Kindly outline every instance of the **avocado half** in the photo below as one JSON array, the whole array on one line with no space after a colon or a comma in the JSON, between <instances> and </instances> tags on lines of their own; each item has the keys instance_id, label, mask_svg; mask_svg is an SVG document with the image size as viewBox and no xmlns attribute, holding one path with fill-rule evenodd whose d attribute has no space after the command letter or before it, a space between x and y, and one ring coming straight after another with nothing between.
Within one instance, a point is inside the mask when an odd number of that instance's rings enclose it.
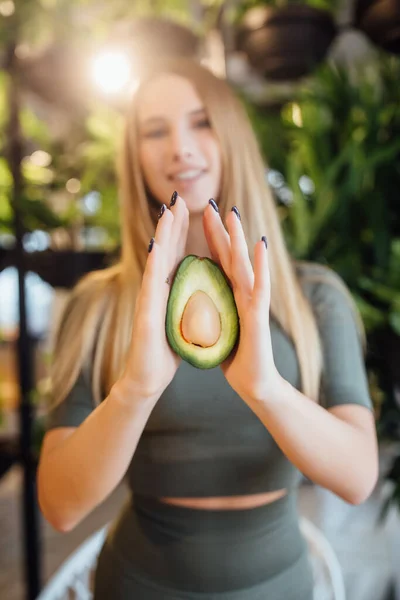
<instances>
[{"instance_id":1,"label":"avocado half","mask_svg":"<svg viewBox=\"0 0 400 600\"><path fill-rule=\"evenodd\" d=\"M178 267L172 284L167 304L166 321L166 335L172 349L187 362L200 369L208 369L216 367L227 358L235 346L239 332L239 319L233 293L223 272L215 262L208 258L204 258L193 255L189 255L182 260ZM190 305L192 323L199 329L207 330L213 320L214 329L219 318L219 329L215 339L205 345L200 344L193 340L186 339L184 335L184 314ZM193 298L205 297L197 292L206 294L206 305L211 308L212 320L209 312L201 315L203 301L193 303Z\"/></svg>"}]
</instances>

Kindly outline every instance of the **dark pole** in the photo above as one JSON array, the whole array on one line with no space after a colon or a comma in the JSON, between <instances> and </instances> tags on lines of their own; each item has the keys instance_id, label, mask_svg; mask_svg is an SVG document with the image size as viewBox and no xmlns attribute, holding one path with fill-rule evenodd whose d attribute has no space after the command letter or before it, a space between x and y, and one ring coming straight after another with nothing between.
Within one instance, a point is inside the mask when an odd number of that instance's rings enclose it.
<instances>
[{"instance_id":1,"label":"dark pole","mask_svg":"<svg viewBox=\"0 0 400 600\"><path fill-rule=\"evenodd\" d=\"M23 146L20 122L20 100L18 74L15 52L15 42L8 44L7 55L7 70L10 77L9 86L9 120L7 156L13 180L13 191L12 202L16 242L15 255L18 272L19 306L19 332L17 344L17 349L20 391L20 437L19 441L20 455L24 474L22 504L24 540L24 571L27 584L26 600L35 600L40 590L40 560L38 508L36 496L36 469L33 448L32 432L33 410L31 399L34 386L32 340L27 329L26 310L25 278L26 268L22 241L24 232L20 207L20 200L23 189L23 181L21 169Z\"/></svg>"}]
</instances>

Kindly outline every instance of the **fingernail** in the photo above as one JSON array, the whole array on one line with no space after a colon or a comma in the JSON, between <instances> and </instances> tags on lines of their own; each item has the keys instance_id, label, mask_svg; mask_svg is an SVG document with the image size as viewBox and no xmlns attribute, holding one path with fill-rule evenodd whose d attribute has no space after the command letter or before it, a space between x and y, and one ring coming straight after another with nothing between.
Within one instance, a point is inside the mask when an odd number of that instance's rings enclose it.
<instances>
[{"instance_id":1,"label":"fingernail","mask_svg":"<svg viewBox=\"0 0 400 600\"><path fill-rule=\"evenodd\" d=\"M164 213L166 209L167 208L165 204L164 203L161 207L160 212L158 216L158 219L160 219Z\"/></svg>"},{"instance_id":2,"label":"fingernail","mask_svg":"<svg viewBox=\"0 0 400 600\"><path fill-rule=\"evenodd\" d=\"M210 200L209 198L209 203L218 214L219 212L219 210L217 205L213 198L211 198Z\"/></svg>"},{"instance_id":3,"label":"fingernail","mask_svg":"<svg viewBox=\"0 0 400 600\"><path fill-rule=\"evenodd\" d=\"M240 221L241 221L241 218L240 213L237 207L235 206L233 206L231 210L231 212L232 210Z\"/></svg>"},{"instance_id":4,"label":"fingernail","mask_svg":"<svg viewBox=\"0 0 400 600\"><path fill-rule=\"evenodd\" d=\"M266 248L268 248L267 241L267 240L266 236L262 236L261 240L264 242Z\"/></svg>"},{"instance_id":5,"label":"fingernail","mask_svg":"<svg viewBox=\"0 0 400 600\"><path fill-rule=\"evenodd\" d=\"M174 206L176 202L178 195L177 191L174 191L171 197L170 203L170 207Z\"/></svg>"},{"instance_id":6,"label":"fingernail","mask_svg":"<svg viewBox=\"0 0 400 600\"><path fill-rule=\"evenodd\" d=\"M148 249L148 253L150 253L152 251L155 239L153 238L155 237L152 237L149 244Z\"/></svg>"}]
</instances>

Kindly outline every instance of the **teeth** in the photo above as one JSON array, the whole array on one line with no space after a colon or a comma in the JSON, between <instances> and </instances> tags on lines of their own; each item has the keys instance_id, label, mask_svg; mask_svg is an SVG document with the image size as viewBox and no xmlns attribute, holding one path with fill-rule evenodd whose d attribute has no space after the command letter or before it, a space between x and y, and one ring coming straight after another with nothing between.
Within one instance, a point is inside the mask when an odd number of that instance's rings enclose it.
<instances>
[{"instance_id":1,"label":"teeth","mask_svg":"<svg viewBox=\"0 0 400 600\"><path fill-rule=\"evenodd\" d=\"M189 170L176 175L175 174L175 179L184 180L193 178L199 175L201 171L197 170Z\"/></svg>"}]
</instances>

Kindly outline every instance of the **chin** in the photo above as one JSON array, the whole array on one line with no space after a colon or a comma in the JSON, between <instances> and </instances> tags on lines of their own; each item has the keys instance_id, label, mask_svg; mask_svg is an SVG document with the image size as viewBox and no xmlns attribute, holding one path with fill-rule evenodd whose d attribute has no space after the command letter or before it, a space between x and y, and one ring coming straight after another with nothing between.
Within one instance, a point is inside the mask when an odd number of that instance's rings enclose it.
<instances>
[{"instance_id":1,"label":"chin","mask_svg":"<svg viewBox=\"0 0 400 600\"><path fill-rule=\"evenodd\" d=\"M179 194L185 202L188 209L189 213L193 215L203 213L207 206L209 199L213 196L204 194L200 197L192 197L183 193L179 193L179 190L177 190Z\"/></svg>"}]
</instances>

